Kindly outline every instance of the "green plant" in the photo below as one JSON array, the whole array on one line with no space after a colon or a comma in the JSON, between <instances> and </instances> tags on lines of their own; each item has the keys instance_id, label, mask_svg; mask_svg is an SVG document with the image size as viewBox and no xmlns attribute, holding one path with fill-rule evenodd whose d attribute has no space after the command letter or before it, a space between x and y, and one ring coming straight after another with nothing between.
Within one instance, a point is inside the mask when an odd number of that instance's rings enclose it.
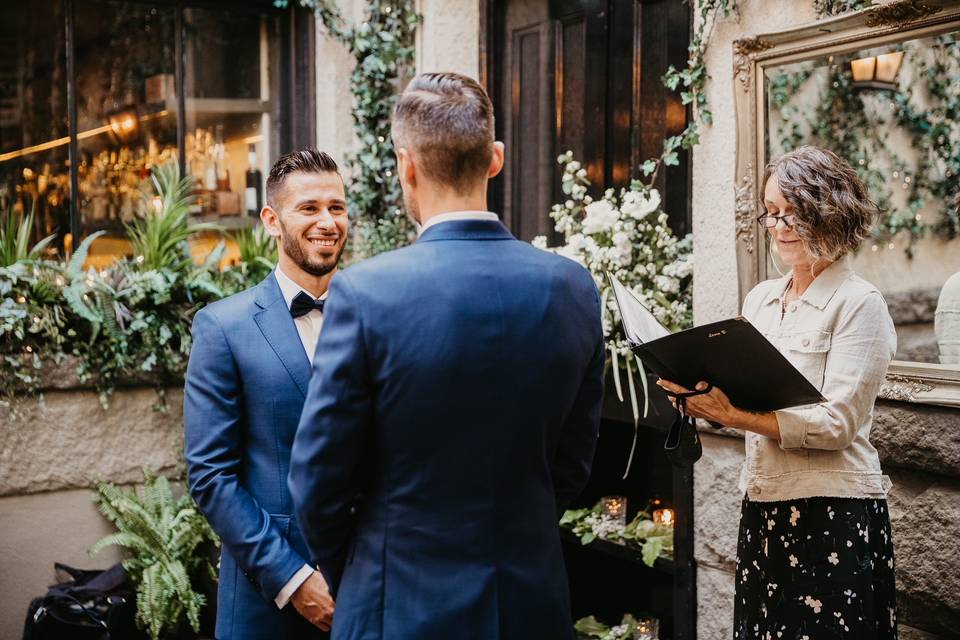
<instances>
[{"instance_id":1,"label":"green plant","mask_svg":"<svg viewBox=\"0 0 960 640\"><path fill-rule=\"evenodd\" d=\"M206 573L216 580L216 573L209 559L207 543L220 544L217 537L188 494L174 500L167 478L156 477L144 469L145 482L142 489L126 492L111 484L101 483L97 485L96 503L102 513L119 530L98 541L90 551L92 555L107 547L115 545L125 548L130 557L122 564L137 587L137 624L155 640L176 632L185 618L194 632L198 632L200 611L206 601L205 597L196 591L194 586L201 573Z\"/></svg>"},{"instance_id":2,"label":"green plant","mask_svg":"<svg viewBox=\"0 0 960 640\"><path fill-rule=\"evenodd\" d=\"M250 282L259 282L271 272L278 261L277 241L266 230L264 226L259 224L251 229L243 229L233 234L239 250L241 268L245 270L244 274Z\"/></svg>"},{"instance_id":3,"label":"green plant","mask_svg":"<svg viewBox=\"0 0 960 640\"><path fill-rule=\"evenodd\" d=\"M619 624L612 627L599 621L592 615L576 621L574 628L578 634L578 640L595 638L599 640L632 640L634 636L633 630L637 627L637 619L630 614L625 614Z\"/></svg>"},{"instance_id":4,"label":"green plant","mask_svg":"<svg viewBox=\"0 0 960 640\"><path fill-rule=\"evenodd\" d=\"M191 235L202 231L220 229L217 225L207 223L201 224L189 224L189 208L194 199L194 179L189 176L181 177L179 167L175 160L152 168L151 181L156 190L155 196L145 189L141 198L139 216L126 226L127 235L131 242L136 260L146 269L160 269L185 270L192 260L187 241Z\"/></svg>"},{"instance_id":5,"label":"green plant","mask_svg":"<svg viewBox=\"0 0 960 640\"><path fill-rule=\"evenodd\" d=\"M102 270L82 268L90 245L100 234L90 235L81 242L68 263L48 260L21 260L0 270L0 370L0 398L7 403L15 392L35 393L46 362L59 363L64 356L75 356L79 361L76 372L80 382L92 381L99 393L102 406L106 407L113 389L119 380L154 381L162 401L164 384L182 376L192 344L190 328L194 312L203 305L248 287L263 263L242 264L221 271L219 267L224 250L222 242L200 266L193 263L186 250L188 235L202 227L189 225L185 210L190 198L188 184L178 178L175 167L157 167L154 183L161 206L136 224L138 258L123 259ZM145 201L155 201L146 194Z\"/></svg>"},{"instance_id":6,"label":"green plant","mask_svg":"<svg viewBox=\"0 0 960 640\"><path fill-rule=\"evenodd\" d=\"M298 0L301 6L311 9L326 28L329 34L346 47L356 61L351 77L354 129L360 148L346 159L354 175L347 190L354 232L350 249L351 259L357 260L410 243L415 236L414 227L403 212L403 203L399 180L395 177L396 163L390 132L390 119L402 80L411 74L415 60L415 32L422 19L416 11L414 0L368 0L365 18L360 24L349 26L332 0ZM289 0L275 0L275 6L286 7Z\"/></svg>"},{"instance_id":7,"label":"green plant","mask_svg":"<svg viewBox=\"0 0 960 640\"><path fill-rule=\"evenodd\" d=\"M21 261L37 260L41 257L44 250L55 238L55 234L49 235L35 244L31 247L29 243L33 230L34 216L32 212L18 220L16 215L12 210L4 214L0 226L0 267L6 267Z\"/></svg>"}]
</instances>

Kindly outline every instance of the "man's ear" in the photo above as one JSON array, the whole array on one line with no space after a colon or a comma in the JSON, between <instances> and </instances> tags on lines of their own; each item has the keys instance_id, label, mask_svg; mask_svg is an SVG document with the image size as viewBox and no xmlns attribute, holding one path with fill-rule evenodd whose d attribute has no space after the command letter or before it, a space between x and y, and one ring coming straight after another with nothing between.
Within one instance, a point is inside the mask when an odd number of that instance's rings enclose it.
<instances>
[{"instance_id":1,"label":"man's ear","mask_svg":"<svg viewBox=\"0 0 960 640\"><path fill-rule=\"evenodd\" d=\"M494 141L493 146L491 160L488 172L488 178L492 178L498 175L502 170L504 163L504 144L499 141Z\"/></svg>"},{"instance_id":2,"label":"man's ear","mask_svg":"<svg viewBox=\"0 0 960 640\"><path fill-rule=\"evenodd\" d=\"M279 213L275 211L271 206L265 205L262 209L260 215L261 222L269 234L275 238L279 238L281 234L281 229L279 219Z\"/></svg>"},{"instance_id":3,"label":"man's ear","mask_svg":"<svg viewBox=\"0 0 960 640\"><path fill-rule=\"evenodd\" d=\"M417 184L416 166L407 148L402 147L397 150L397 156L398 176L401 181L401 186L406 189L415 188Z\"/></svg>"}]
</instances>

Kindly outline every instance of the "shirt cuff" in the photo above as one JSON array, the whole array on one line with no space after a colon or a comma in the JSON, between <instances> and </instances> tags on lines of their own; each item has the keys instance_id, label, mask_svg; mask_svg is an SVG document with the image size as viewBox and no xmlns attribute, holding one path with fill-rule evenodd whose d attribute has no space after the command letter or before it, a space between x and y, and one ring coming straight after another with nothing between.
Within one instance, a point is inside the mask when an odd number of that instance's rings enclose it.
<instances>
[{"instance_id":1,"label":"shirt cuff","mask_svg":"<svg viewBox=\"0 0 960 640\"><path fill-rule=\"evenodd\" d=\"M284 586L274 600L278 608L281 609L287 605L292 596L314 571L309 565L304 564Z\"/></svg>"},{"instance_id":2,"label":"shirt cuff","mask_svg":"<svg viewBox=\"0 0 960 640\"><path fill-rule=\"evenodd\" d=\"M795 449L799 449L804 447L807 435L808 427L808 421L802 412L791 410L783 410L775 412L780 434L780 447L785 450Z\"/></svg>"}]
</instances>

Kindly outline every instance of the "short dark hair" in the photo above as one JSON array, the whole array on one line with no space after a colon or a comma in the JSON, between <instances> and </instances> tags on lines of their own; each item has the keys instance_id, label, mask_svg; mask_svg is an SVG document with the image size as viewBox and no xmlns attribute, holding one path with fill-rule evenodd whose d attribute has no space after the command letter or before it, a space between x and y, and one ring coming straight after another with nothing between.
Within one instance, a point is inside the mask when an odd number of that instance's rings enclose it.
<instances>
[{"instance_id":1,"label":"short dark hair","mask_svg":"<svg viewBox=\"0 0 960 640\"><path fill-rule=\"evenodd\" d=\"M339 170L337 164L329 154L314 148L307 148L288 153L279 158L271 169L266 182L266 201L269 206L274 207L278 195L288 175L295 172L322 173L335 173L339 175Z\"/></svg>"},{"instance_id":2,"label":"short dark hair","mask_svg":"<svg viewBox=\"0 0 960 640\"><path fill-rule=\"evenodd\" d=\"M764 189L770 177L775 175L784 198L791 206L796 216L796 231L814 258L834 261L854 250L869 233L872 221L879 211L867 187L850 164L828 149L807 145L793 150L767 165L762 183Z\"/></svg>"},{"instance_id":3,"label":"short dark hair","mask_svg":"<svg viewBox=\"0 0 960 640\"><path fill-rule=\"evenodd\" d=\"M481 85L469 77L450 72L420 74L412 80L397 102L393 112L392 135L395 148L408 147L419 154L421 168L429 177L461 193L474 188L476 182L486 175L491 161L494 138L494 116L492 103Z\"/></svg>"}]
</instances>

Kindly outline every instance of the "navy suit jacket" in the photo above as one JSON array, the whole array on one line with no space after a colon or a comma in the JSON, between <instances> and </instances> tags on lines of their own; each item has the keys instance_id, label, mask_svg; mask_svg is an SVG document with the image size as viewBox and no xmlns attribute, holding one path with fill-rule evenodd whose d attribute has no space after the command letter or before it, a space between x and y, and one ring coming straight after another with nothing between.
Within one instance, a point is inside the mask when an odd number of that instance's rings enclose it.
<instances>
[{"instance_id":1,"label":"navy suit jacket","mask_svg":"<svg viewBox=\"0 0 960 640\"><path fill-rule=\"evenodd\" d=\"M217 638L224 640L273 640L279 637L313 638L328 637L305 621L289 603L281 612L273 601L282 588L310 557L294 516L286 481L291 447L310 377L310 364L274 274L269 275L260 285L200 309L193 321L193 345L187 370L184 403L185 448L190 492L222 541L217 617Z\"/></svg>"},{"instance_id":2,"label":"navy suit jacket","mask_svg":"<svg viewBox=\"0 0 960 640\"><path fill-rule=\"evenodd\" d=\"M414 639L419 640L565 639L573 636L568 587L558 528L559 515L588 479L600 420L604 351L598 293L591 275L579 265L516 240L499 221L448 221L428 228L414 245L373 258L334 276L317 351L324 353L323 364L316 363L292 453L289 484L307 544L337 594L332 636L336 640Z\"/></svg>"}]
</instances>

